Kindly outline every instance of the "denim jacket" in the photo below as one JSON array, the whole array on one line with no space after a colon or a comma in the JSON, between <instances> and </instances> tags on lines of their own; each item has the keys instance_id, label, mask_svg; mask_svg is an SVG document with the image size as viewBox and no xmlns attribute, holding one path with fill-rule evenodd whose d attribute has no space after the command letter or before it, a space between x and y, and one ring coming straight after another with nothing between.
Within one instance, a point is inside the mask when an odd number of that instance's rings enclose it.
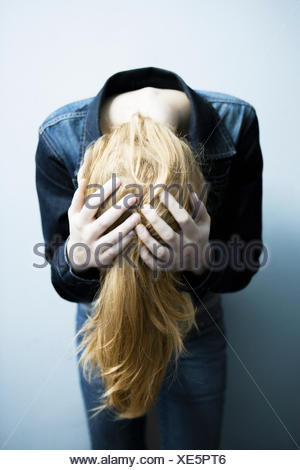
<instances>
[{"instance_id":1,"label":"denim jacket","mask_svg":"<svg viewBox=\"0 0 300 470\"><path fill-rule=\"evenodd\" d=\"M155 66L118 72L108 78L96 96L69 103L54 111L44 119L38 130L38 142L35 156L36 184L45 249L45 256L51 267L51 281L56 291L62 298L74 302L92 302L100 286L98 268L90 268L78 274L72 271L66 256L66 244L69 234L68 209L77 186L77 174L87 147L102 135L98 125L101 105L108 96L149 86L184 91L190 100L191 108L190 124L187 137L195 153L206 179L211 184L206 207L211 217L210 240L217 242L213 245L214 261L223 258L217 268L208 269L201 276L188 271L181 272L184 290L191 293L195 300L209 291L217 293L233 292L245 288L259 268L259 258L262 251L262 180L263 162L259 139L259 127L256 112L252 105L241 99L224 93L194 89L187 85L178 74ZM233 263L233 250L228 250L229 256L221 256L225 246L232 246L232 237L238 235L242 244L238 268ZM252 241L256 248L252 252L251 263L247 262L247 247Z\"/></svg>"}]
</instances>

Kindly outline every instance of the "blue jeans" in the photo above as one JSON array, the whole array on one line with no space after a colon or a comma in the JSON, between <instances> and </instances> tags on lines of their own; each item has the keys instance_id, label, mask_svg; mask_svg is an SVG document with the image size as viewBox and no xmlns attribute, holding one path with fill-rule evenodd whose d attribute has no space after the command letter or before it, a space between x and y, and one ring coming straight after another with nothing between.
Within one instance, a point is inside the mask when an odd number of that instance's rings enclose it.
<instances>
[{"instance_id":1,"label":"blue jeans","mask_svg":"<svg viewBox=\"0 0 300 470\"><path fill-rule=\"evenodd\" d=\"M174 378L174 363L170 361L155 403L159 424L161 449L219 449L220 441L226 379L226 346L223 313L220 296L213 297L212 306L204 301L215 322L209 320L208 315L204 312L196 316L200 331L194 328L189 332L184 341L188 353L182 353L178 359L177 372ZM91 449L147 449L145 441L145 433L146 415L138 418L114 421L112 412L106 409L91 419L92 413L88 411L99 404L99 396L103 390L100 380L93 379L91 383L85 380L79 367L80 383L86 412L91 445ZM86 311L88 304L78 304L77 308L76 327L76 333L86 319Z\"/></svg>"}]
</instances>

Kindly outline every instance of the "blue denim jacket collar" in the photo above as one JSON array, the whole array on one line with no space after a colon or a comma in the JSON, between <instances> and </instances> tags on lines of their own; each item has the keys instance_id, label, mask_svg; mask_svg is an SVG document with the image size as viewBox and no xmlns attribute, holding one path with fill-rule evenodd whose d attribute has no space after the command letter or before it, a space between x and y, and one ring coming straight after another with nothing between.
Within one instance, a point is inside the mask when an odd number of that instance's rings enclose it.
<instances>
[{"instance_id":1,"label":"blue denim jacket collar","mask_svg":"<svg viewBox=\"0 0 300 470\"><path fill-rule=\"evenodd\" d=\"M211 104L203 97L202 97L186 84L182 78L174 72L164 69L153 67L145 67L131 70L121 71L109 77L99 92L92 101L89 106L86 119L86 127L82 143L80 159L82 159L86 148L89 144L98 139L102 135L99 126L99 111L104 99L114 94L131 91L148 86L160 88L177 89L185 92L189 99L191 104L191 115L189 129L187 137L195 152L203 156L204 159L219 158L229 157L235 154L236 150L232 139L227 129Z\"/></svg>"}]
</instances>

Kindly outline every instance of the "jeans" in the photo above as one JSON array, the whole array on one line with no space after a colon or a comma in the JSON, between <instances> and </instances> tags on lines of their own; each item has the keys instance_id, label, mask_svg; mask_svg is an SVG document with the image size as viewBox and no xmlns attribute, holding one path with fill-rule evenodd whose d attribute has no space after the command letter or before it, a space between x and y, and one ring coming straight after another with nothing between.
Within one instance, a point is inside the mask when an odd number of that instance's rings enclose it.
<instances>
[{"instance_id":1,"label":"jeans","mask_svg":"<svg viewBox=\"0 0 300 470\"><path fill-rule=\"evenodd\" d=\"M174 363L170 361L154 405L157 412L160 435L160 449L219 449L223 413L226 377L226 345L222 306L219 294L213 294L208 300L202 299L214 320L210 319L206 311L195 314L200 331L193 327L183 341L187 351L179 356L176 375L173 374ZM91 449L147 449L145 439L146 415L137 418L114 421L112 412L106 409L91 419L92 412L87 411L99 404L99 396L103 391L101 380L93 378L91 383L86 381L79 366L80 383L87 419L91 445ZM89 304L77 304L76 333L85 320Z\"/></svg>"}]
</instances>

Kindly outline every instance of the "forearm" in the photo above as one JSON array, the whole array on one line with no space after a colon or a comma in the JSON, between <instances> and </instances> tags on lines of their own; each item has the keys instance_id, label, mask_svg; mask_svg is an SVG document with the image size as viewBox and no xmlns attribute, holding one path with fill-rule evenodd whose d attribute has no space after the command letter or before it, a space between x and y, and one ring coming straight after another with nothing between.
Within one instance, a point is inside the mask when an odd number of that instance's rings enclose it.
<instances>
[{"instance_id":1,"label":"forearm","mask_svg":"<svg viewBox=\"0 0 300 470\"><path fill-rule=\"evenodd\" d=\"M57 247L51 261L51 281L57 293L66 300L73 302L92 302L100 286L100 274L98 270L92 268L78 273L74 271L68 262L66 255L66 247L67 239L65 243Z\"/></svg>"}]
</instances>

